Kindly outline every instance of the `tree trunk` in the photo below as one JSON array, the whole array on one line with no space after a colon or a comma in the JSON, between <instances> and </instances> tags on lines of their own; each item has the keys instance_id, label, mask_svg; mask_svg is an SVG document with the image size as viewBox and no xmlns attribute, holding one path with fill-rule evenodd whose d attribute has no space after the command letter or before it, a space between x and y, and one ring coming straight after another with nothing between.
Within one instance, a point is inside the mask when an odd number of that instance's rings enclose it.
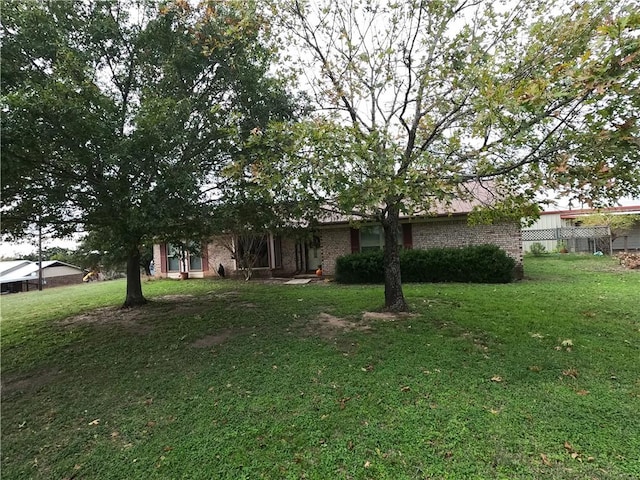
<instances>
[{"instance_id":1,"label":"tree trunk","mask_svg":"<svg viewBox=\"0 0 640 480\"><path fill-rule=\"evenodd\" d=\"M129 308L143 305L147 303L147 302L142 293L142 287L140 271L140 253L138 247L137 246L130 248L127 260L127 273L126 299L123 305L123 308Z\"/></svg>"},{"instance_id":2,"label":"tree trunk","mask_svg":"<svg viewBox=\"0 0 640 480\"><path fill-rule=\"evenodd\" d=\"M387 217L383 222L384 235L385 239L384 250L384 266L385 288L385 309L394 312L401 312L408 311L408 306L403 295L398 240L399 218L399 208L390 206Z\"/></svg>"}]
</instances>

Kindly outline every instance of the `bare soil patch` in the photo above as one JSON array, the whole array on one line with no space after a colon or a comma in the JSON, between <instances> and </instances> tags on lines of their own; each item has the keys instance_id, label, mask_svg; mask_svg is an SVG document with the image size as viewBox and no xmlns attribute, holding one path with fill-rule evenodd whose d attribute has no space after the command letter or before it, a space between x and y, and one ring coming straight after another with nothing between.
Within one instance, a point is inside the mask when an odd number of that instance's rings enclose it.
<instances>
[{"instance_id":1,"label":"bare soil patch","mask_svg":"<svg viewBox=\"0 0 640 480\"><path fill-rule=\"evenodd\" d=\"M100 308L61 320L57 324L66 327L86 325L97 327L111 327L116 326L121 327L133 333L144 334L150 333L154 327L154 321L161 318L183 314L188 315L193 315L211 308L211 304L206 301L202 301L191 295L167 295L157 298L145 305L140 307L125 309L118 307L108 307Z\"/></svg>"},{"instance_id":2,"label":"bare soil patch","mask_svg":"<svg viewBox=\"0 0 640 480\"><path fill-rule=\"evenodd\" d=\"M153 326L145 322L150 318L150 310L147 306L129 309L124 309L117 307L108 307L100 308L78 315L61 320L57 323L64 327L70 327L88 325L97 327L114 326L114 325L136 333L143 334L149 333L152 330Z\"/></svg>"},{"instance_id":3,"label":"bare soil patch","mask_svg":"<svg viewBox=\"0 0 640 480\"><path fill-rule=\"evenodd\" d=\"M316 335L326 339L333 339L338 333L353 331L367 331L371 329L369 325L356 321L345 318L338 317L327 313L320 313L315 319L308 323L305 329L305 333L310 336Z\"/></svg>"},{"instance_id":4,"label":"bare soil patch","mask_svg":"<svg viewBox=\"0 0 640 480\"><path fill-rule=\"evenodd\" d=\"M240 296L240 292L236 291L226 291L228 292L217 293L213 293L213 297L223 299L226 298L236 298Z\"/></svg>"},{"instance_id":5,"label":"bare soil patch","mask_svg":"<svg viewBox=\"0 0 640 480\"><path fill-rule=\"evenodd\" d=\"M362 319L365 320L376 320L391 321L402 320L416 316L417 315L405 312L394 313L396 312L363 312Z\"/></svg>"},{"instance_id":6,"label":"bare soil patch","mask_svg":"<svg viewBox=\"0 0 640 480\"><path fill-rule=\"evenodd\" d=\"M27 375L17 376L16 377L3 375L0 387L2 398L17 393L36 390L53 382L60 372L59 371L51 369L28 373Z\"/></svg>"},{"instance_id":7,"label":"bare soil patch","mask_svg":"<svg viewBox=\"0 0 640 480\"><path fill-rule=\"evenodd\" d=\"M333 340L339 334L353 331L366 332L372 330L372 326L375 322L384 321L390 322L412 318L417 314L407 313L379 312L363 312L361 318L343 318L324 312L304 325L303 333L308 336L318 336L325 339Z\"/></svg>"},{"instance_id":8,"label":"bare soil patch","mask_svg":"<svg viewBox=\"0 0 640 480\"><path fill-rule=\"evenodd\" d=\"M157 297L159 300L176 301L190 300L194 298L194 296L189 294L176 294L172 295L166 295L158 297Z\"/></svg>"},{"instance_id":9,"label":"bare soil patch","mask_svg":"<svg viewBox=\"0 0 640 480\"><path fill-rule=\"evenodd\" d=\"M218 332L214 334L208 335L197 340L190 344L195 348L209 348L223 343L233 336L234 336L234 331L230 329L226 329Z\"/></svg>"}]
</instances>

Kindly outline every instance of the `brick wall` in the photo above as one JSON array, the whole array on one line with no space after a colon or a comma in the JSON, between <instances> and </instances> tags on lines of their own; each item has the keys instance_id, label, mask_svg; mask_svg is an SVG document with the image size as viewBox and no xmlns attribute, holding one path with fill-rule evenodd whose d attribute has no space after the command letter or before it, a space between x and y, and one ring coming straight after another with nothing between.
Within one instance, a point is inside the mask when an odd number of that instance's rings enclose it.
<instances>
[{"instance_id":1,"label":"brick wall","mask_svg":"<svg viewBox=\"0 0 640 480\"><path fill-rule=\"evenodd\" d=\"M336 261L338 257L351 253L350 227L348 225L336 227L326 227L320 230L320 240L322 259L323 273L326 275L334 275Z\"/></svg>"},{"instance_id":2,"label":"brick wall","mask_svg":"<svg viewBox=\"0 0 640 480\"><path fill-rule=\"evenodd\" d=\"M433 247L461 247L470 245L493 244L501 248L518 263L522 263L522 250L521 235L519 225L512 223L502 223L490 225L468 225L465 218L456 219L436 220L426 223L417 223L413 225L413 240L414 248L420 248L425 249Z\"/></svg>"},{"instance_id":3,"label":"brick wall","mask_svg":"<svg viewBox=\"0 0 640 480\"><path fill-rule=\"evenodd\" d=\"M225 276L231 276L235 270L235 262L230 251L224 246L228 243L227 239L216 237L211 240L207 245L208 263L209 270L205 272L205 276L210 277L210 276L217 277L218 275L217 271L221 263L225 270Z\"/></svg>"},{"instance_id":4,"label":"brick wall","mask_svg":"<svg viewBox=\"0 0 640 480\"><path fill-rule=\"evenodd\" d=\"M68 275L52 277L44 277L45 283L42 288L50 288L69 285L82 284L84 275L82 272L78 274Z\"/></svg>"},{"instance_id":5,"label":"brick wall","mask_svg":"<svg viewBox=\"0 0 640 480\"><path fill-rule=\"evenodd\" d=\"M154 277L159 278L167 277L165 273L161 273L161 264L162 262L160 250L160 244L154 244L153 249L154 274Z\"/></svg>"},{"instance_id":6,"label":"brick wall","mask_svg":"<svg viewBox=\"0 0 640 480\"><path fill-rule=\"evenodd\" d=\"M468 225L466 217L435 219L423 222L412 223L412 230L413 248L422 249L437 247L462 247L471 245L492 244L497 245L516 261L516 276L521 279L522 273L522 246L520 228L516 223L504 223L492 225L480 225L474 226ZM338 227L327 227L321 231L321 243L324 274L329 275L335 274L335 263L337 258L351 252L350 235L350 229L348 225Z\"/></svg>"}]
</instances>

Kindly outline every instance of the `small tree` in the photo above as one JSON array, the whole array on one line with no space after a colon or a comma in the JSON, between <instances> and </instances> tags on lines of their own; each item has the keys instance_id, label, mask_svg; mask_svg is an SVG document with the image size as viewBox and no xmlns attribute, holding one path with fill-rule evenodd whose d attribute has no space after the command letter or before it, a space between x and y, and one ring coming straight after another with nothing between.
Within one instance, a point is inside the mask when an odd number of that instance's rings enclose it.
<instances>
[{"instance_id":1,"label":"small tree","mask_svg":"<svg viewBox=\"0 0 640 480\"><path fill-rule=\"evenodd\" d=\"M250 280L259 261L268 258L268 241L270 235L294 234L307 224L301 218L303 213L300 204L286 201L281 197L277 197L277 201L268 189L263 188L252 180L255 173L239 166L242 160L238 159L235 173L228 172L228 182L225 187L225 193L212 215L211 224L216 233L216 238L230 253L235 260L238 267L243 273L245 280Z\"/></svg>"}]
</instances>

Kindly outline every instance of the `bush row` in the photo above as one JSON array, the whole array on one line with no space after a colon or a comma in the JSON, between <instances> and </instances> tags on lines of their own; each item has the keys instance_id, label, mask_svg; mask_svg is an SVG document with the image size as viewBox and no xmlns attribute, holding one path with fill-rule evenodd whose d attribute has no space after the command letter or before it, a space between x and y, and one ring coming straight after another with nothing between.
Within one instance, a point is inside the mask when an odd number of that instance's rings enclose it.
<instances>
[{"instance_id":1,"label":"bush row","mask_svg":"<svg viewBox=\"0 0 640 480\"><path fill-rule=\"evenodd\" d=\"M489 283L507 283L513 280L514 275L515 261L496 245L481 245L459 248L434 248L426 250L401 250L400 255L402 281L407 283L440 282ZM340 283L384 283L383 254L382 250L345 255L336 260L336 281Z\"/></svg>"}]
</instances>

